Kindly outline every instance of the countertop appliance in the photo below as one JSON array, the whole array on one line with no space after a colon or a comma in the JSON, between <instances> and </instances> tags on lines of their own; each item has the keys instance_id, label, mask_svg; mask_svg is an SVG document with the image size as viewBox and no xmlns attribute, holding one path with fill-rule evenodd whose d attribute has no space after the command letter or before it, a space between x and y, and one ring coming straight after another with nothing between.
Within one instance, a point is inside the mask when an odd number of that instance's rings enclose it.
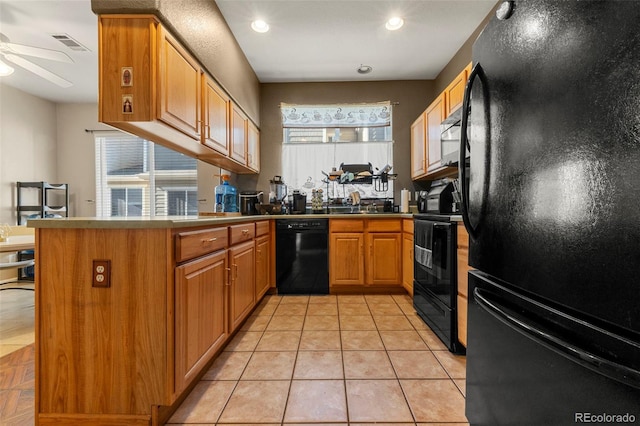
<instances>
[{"instance_id":1,"label":"countertop appliance","mask_svg":"<svg viewBox=\"0 0 640 426\"><path fill-rule=\"evenodd\" d=\"M640 192L640 85L640 32L640 8L636 2L535 0L503 2L473 46L473 67L466 89L463 110L461 145L470 144L470 170L459 168L463 195L462 216L470 237L470 253L469 296L466 395L466 415L472 425L563 425L583 422L624 423L624 416L640 419L640 227L637 203Z\"/></svg>"},{"instance_id":2,"label":"countertop appliance","mask_svg":"<svg viewBox=\"0 0 640 426\"><path fill-rule=\"evenodd\" d=\"M418 198L418 211L421 213L427 213L446 214L457 213L453 211L453 195L454 187L452 182L446 178L438 181L434 181L427 192L423 191L420 192Z\"/></svg>"},{"instance_id":3,"label":"countertop appliance","mask_svg":"<svg viewBox=\"0 0 640 426\"><path fill-rule=\"evenodd\" d=\"M263 192L255 191L241 191L239 195L240 203L240 211L242 215L252 215L259 214L258 206L261 204Z\"/></svg>"},{"instance_id":4,"label":"countertop appliance","mask_svg":"<svg viewBox=\"0 0 640 426\"><path fill-rule=\"evenodd\" d=\"M274 215L277 210L279 212L276 214L282 214L286 213L286 207L287 187L286 183L283 181L281 176L276 175L270 181L270 186L269 203L273 205L280 205L280 208L273 208Z\"/></svg>"},{"instance_id":5,"label":"countertop appliance","mask_svg":"<svg viewBox=\"0 0 640 426\"><path fill-rule=\"evenodd\" d=\"M294 190L291 199L291 203L289 209L292 214L306 214L306 204L307 198L306 194L302 193L298 190Z\"/></svg>"},{"instance_id":6,"label":"countertop appliance","mask_svg":"<svg viewBox=\"0 0 640 426\"><path fill-rule=\"evenodd\" d=\"M328 251L328 219L277 219L276 224L276 285L278 294L329 294Z\"/></svg>"},{"instance_id":7,"label":"countertop appliance","mask_svg":"<svg viewBox=\"0 0 640 426\"><path fill-rule=\"evenodd\" d=\"M437 215L419 214L414 216L414 264L413 303L417 313L442 341L452 353L464 353L464 346L458 341L457 324L457 287L456 224L451 222L451 217L447 215Z\"/></svg>"}]
</instances>

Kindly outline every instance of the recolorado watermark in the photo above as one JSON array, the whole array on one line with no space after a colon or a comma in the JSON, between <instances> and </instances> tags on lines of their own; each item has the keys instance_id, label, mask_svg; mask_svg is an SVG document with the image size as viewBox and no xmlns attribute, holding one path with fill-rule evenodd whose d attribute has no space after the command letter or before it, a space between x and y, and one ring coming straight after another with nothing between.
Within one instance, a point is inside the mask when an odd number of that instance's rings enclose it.
<instances>
[{"instance_id":1,"label":"recolorado watermark","mask_svg":"<svg viewBox=\"0 0 640 426\"><path fill-rule=\"evenodd\" d=\"M575 412L574 415L574 423L609 423L613 424L634 423L636 422L636 415L628 413L620 414L597 413L581 412Z\"/></svg>"}]
</instances>

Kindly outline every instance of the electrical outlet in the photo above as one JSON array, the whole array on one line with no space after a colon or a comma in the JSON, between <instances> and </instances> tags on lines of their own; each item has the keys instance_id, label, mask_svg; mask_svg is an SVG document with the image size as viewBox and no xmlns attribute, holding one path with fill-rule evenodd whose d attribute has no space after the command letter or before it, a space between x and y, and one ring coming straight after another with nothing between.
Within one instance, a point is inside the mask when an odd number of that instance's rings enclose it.
<instances>
[{"instance_id":1,"label":"electrical outlet","mask_svg":"<svg viewBox=\"0 0 640 426\"><path fill-rule=\"evenodd\" d=\"M93 282L92 286L95 287L106 288L110 287L110 277L111 275L110 260L93 260Z\"/></svg>"}]
</instances>

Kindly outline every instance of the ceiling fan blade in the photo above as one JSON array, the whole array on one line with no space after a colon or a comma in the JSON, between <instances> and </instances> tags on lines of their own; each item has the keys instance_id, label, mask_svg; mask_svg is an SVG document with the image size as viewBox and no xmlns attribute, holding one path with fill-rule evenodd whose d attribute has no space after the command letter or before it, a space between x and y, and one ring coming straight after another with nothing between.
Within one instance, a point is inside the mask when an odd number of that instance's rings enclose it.
<instances>
[{"instance_id":1,"label":"ceiling fan blade","mask_svg":"<svg viewBox=\"0 0 640 426\"><path fill-rule=\"evenodd\" d=\"M59 86L65 88L73 86L73 83L72 83L41 67L40 66L21 57L13 54L5 53L4 56L7 60Z\"/></svg>"},{"instance_id":2,"label":"ceiling fan blade","mask_svg":"<svg viewBox=\"0 0 640 426\"><path fill-rule=\"evenodd\" d=\"M70 63L75 62L67 54L61 51L35 47L20 44L10 43L4 43L7 52L41 58L56 61Z\"/></svg>"}]
</instances>

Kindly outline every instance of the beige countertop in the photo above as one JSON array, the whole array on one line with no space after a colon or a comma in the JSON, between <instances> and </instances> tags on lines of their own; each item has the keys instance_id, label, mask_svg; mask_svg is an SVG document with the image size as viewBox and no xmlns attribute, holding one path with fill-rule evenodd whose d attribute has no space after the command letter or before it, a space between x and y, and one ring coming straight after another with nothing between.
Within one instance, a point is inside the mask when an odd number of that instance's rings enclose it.
<instances>
[{"instance_id":1,"label":"beige countertop","mask_svg":"<svg viewBox=\"0 0 640 426\"><path fill-rule=\"evenodd\" d=\"M387 213L335 214L330 214L269 215L234 216L230 217L204 216L180 216L144 217L83 217L36 219L28 219L27 227L44 228L75 229L79 228L108 229L138 229L161 228L178 228L204 226L212 226L224 224L230 224L250 221L296 219L309 219L316 218L345 219L402 218L412 219L413 213Z\"/></svg>"}]
</instances>

